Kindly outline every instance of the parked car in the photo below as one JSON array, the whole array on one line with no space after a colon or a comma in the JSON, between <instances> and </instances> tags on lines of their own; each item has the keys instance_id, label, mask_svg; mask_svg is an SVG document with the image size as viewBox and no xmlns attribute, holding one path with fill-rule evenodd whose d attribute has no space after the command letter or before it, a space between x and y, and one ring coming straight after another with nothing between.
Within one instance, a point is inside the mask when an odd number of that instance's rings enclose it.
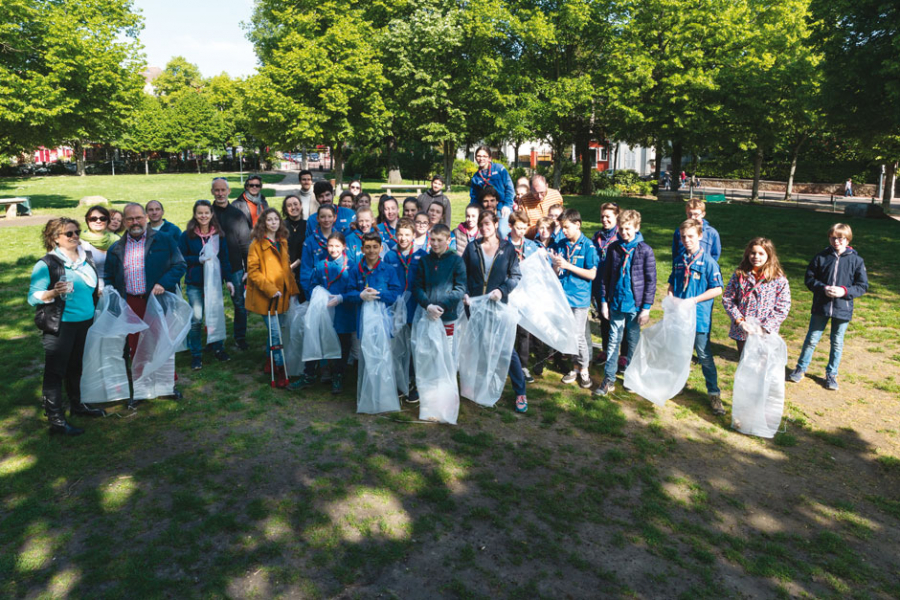
<instances>
[{"instance_id":1,"label":"parked car","mask_svg":"<svg viewBox=\"0 0 900 600\"><path fill-rule=\"evenodd\" d=\"M320 156L318 152L313 152L308 155L308 160L313 161L318 161L320 160Z\"/></svg>"},{"instance_id":2,"label":"parked car","mask_svg":"<svg viewBox=\"0 0 900 600\"><path fill-rule=\"evenodd\" d=\"M18 166L17 170L18 170L19 175L28 175L32 173L33 169L31 165L25 164L23 164Z\"/></svg>"}]
</instances>

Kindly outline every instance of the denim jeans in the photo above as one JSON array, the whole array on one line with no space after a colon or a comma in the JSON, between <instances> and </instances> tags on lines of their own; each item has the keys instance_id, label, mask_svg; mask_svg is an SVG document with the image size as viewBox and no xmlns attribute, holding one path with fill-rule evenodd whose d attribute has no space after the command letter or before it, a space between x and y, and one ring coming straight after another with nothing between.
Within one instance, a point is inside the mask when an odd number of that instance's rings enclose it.
<instances>
[{"instance_id":1,"label":"denim jeans","mask_svg":"<svg viewBox=\"0 0 900 600\"><path fill-rule=\"evenodd\" d=\"M708 394L720 394L717 378L717 371L713 357L709 332L696 332L694 346L705 380Z\"/></svg>"},{"instance_id":2,"label":"denim jeans","mask_svg":"<svg viewBox=\"0 0 900 600\"><path fill-rule=\"evenodd\" d=\"M514 348L511 355L511 360L508 372L513 389L516 396L526 395L526 383L519 355Z\"/></svg>"},{"instance_id":3,"label":"denim jeans","mask_svg":"<svg viewBox=\"0 0 900 600\"><path fill-rule=\"evenodd\" d=\"M607 359L605 365L605 377L610 380L615 380L617 371L620 345L623 337L627 339L628 345L626 358L629 364L640 337L640 327L638 323L639 312L626 313L610 310L610 324L609 343L607 351Z\"/></svg>"},{"instance_id":4,"label":"denim jeans","mask_svg":"<svg viewBox=\"0 0 900 600\"><path fill-rule=\"evenodd\" d=\"M239 270L232 273L229 281L233 284L235 292L231 297L234 309L234 320L233 333L235 341L240 341L246 339L247 323L247 312L244 304L245 300L244 291L245 287L243 281L244 270Z\"/></svg>"},{"instance_id":5,"label":"denim jeans","mask_svg":"<svg viewBox=\"0 0 900 600\"><path fill-rule=\"evenodd\" d=\"M498 210L498 216L499 220L498 227L498 231L501 239L506 239L510 233L509 218L511 214L511 208L508 207L504 207Z\"/></svg>"},{"instance_id":6,"label":"denim jeans","mask_svg":"<svg viewBox=\"0 0 900 600\"><path fill-rule=\"evenodd\" d=\"M283 341L282 333L284 328L284 323L286 316L285 312L281 314L277 315L279 327L279 337L274 341L278 342ZM263 321L267 330L266 345L267 353L269 353L271 349L269 345L269 315L261 315ZM277 352L274 356L274 362L275 366L283 366L284 362L283 361L284 356L283 352Z\"/></svg>"},{"instance_id":7,"label":"denim jeans","mask_svg":"<svg viewBox=\"0 0 900 600\"><path fill-rule=\"evenodd\" d=\"M186 292L187 298L192 310L191 326L187 340L187 345L193 357L199 357L202 353L202 336L204 312L204 295L203 288L198 286L186 285ZM224 343L221 341L209 344L211 350L215 352L224 349Z\"/></svg>"},{"instance_id":8,"label":"denim jeans","mask_svg":"<svg viewBox=\"0 0 900 600\"><path fill-rule=\"evenodd\" d=\"M806 371L809 366L815 349L823 334L828 321L830 317L812 314L810 320L809 329L796 367L802 371ZM843 338L849 324L849 320L831 318L830 347L829 359L826 369L826 375L837 376L842 354Z\"/></svg>"}]
</instances>

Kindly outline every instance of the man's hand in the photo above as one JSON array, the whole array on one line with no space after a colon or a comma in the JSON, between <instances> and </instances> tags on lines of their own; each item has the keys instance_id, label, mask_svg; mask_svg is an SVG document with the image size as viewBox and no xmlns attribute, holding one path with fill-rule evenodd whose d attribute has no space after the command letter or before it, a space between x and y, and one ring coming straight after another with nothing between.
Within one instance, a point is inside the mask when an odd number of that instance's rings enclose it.
<instances>
[{"instance_id":1,"label":"man's hand","mask_svg":"<svg viewBox=\"0 0 900 600\"><path fill-rule=\"evenodd\" d=\"M469 306L470 304L470 297L467 295L469 294L465 294L463 298L463 302L465 306Z\"/></svg>"},{"instance_id":2,"label":"man's hand","mask_svg":"<svg viewBox=\"0 0 900 600\"><path fill-rule=\"evenodd\" d=\"M601 316L606 320L609 321L609 308L608 303L604 302L601 302L600 307Z\"/></svg>"},{"instance_id":3,"label":"man's hand","mask_svg":"<svg viewBox=\"0 0 900 600\"><path fill-rule=\"evenodd\" d=\"M234 297L235 292L235 288L231 282L226 282L226 287L228 290L230 295Z\"/></svg>"},{"instance_id":4,"label":"man's hand","mask_svg":"<svg viewBox=\"0 0 900 600\"><path fill-rule=\"evenodd\" d=\"M638 316L638 323L640 327L644 327L649 321L650 314L649 310L645 309L641 310Z\"/></svg>"},{"instance_id":5,"label":"man's hand","mask_svg":"<svg viewBox=\"0 0 900 600\"><path fill-rule=\"evenodd\" d=\"M166 290L159 284L155 284L150 292L154 295L159 295L164 294Z\"/></svg>"},{"instance_id":6,"label":"man's hand","mask_svg":"<svg viewBox=\"0 0 900 600\"><path fill-rule=\"evenodd\" d=\"M380 293L378 290L371 288L367 288L361 292L360 295L361 300L366 301L371 301L379 299Z\"/></svg>"},{"instance_id":7,"label":"man's hand","mask_svg":"<svg viewBox=\"0 0 900 600\"><path fill-rule=\"evenodd\" d=\"M825 291L826 295L833 298L840 298L846 295L844 288L837 286L826 286Z\"/></svg>"},{"instance_id":8,"label":"man's hand","mask_svg":"<svg viewBox=\"0 0 900 600\"><path fill-rule=\"evenodd\" d=\"M496 302L502 299L502 292L498 289L494 289L488 296L488 298L492 301Z\"/></svg>"},{"instance_id":9,"label":"man's hand","mask_svg":"<svg viewBox=\"0 0 900 600\"><path fill-rule=\"evenodd\" d=\"M432 304L427 306L426 311L427 317L432 320L437 320L443 315L444 311L441 307L437 305Z\"/></svg>"}]
</instances>

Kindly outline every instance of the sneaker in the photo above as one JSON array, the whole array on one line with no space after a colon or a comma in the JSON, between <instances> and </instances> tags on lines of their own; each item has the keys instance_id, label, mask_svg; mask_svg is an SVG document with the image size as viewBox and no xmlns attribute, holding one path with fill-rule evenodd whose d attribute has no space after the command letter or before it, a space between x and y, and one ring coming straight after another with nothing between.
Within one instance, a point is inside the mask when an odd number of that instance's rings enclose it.
<instances>
[{"instance_id":1,"label":"sneaker","mask_svg":"<svg viewBox=\"0 0 900 600\"><path fill-rule=\"evenodd\" d=\"M595 396L605 396L615 391L615 380L605 377L601 383L592 393Z\"/></svg>"},{"instance_id":2,"label":"sneaker","mask_svg":"<svg viewBox=\"0 0 900 600\"><path fill-rule=\"evenodd\" d=\"M593 385L589 372L581 372L579 376L579 381L578 386L584 389L590 389Z\"/></svg>"},{"instance_id":3,"label":"sneaker","mask_svg":"<svg viewBox=\"0 0 900 600\"><path fill-rule=\"evenodd\" d=\"M198 371L202 369L202 357L196 356L191 358L191 370Z\"/></svg>"},{"instance_id":4,"label":"sneaker","mask_svg":"<svg viewBox=\"0 0 900 600\"><path fill-rule=\"evenodd\" d=\"M215 358L220 362L226 362L230 361L230 356L223 350L219 350L214 353Z\"/></svg>"},{"instance_id":5,"label":"sneaker","mask_svg":"<svg viewBox=\"0 0 900 600\"><path fill-rule=\"evenodd\" d=\"M527 412L528 406L527 399L525 395L520 395L516 397L515 406L515 411L519 413L523 413Z\"/></svg>"},{"instance_id":6,"label":"sneaker","mask_svg":"<svg viewBox=\"0 0 900 600\"><path fill-rule=\"evenodd\" d=\"M544 368L542 364L538 364L540 365L535 366L532 373L533 377L542 377Z\"/></svg>"},{"instance_id":7,"label":"sneaker","mask_svg":"<svg viewBox=\"0 0 900 600\"><path fill-rule=\"evenodd\" d=\"M420 400L419 394L417 390L413 388L410 392L406 399L407 402L411 404L418 404Z\"/></svg>"},{"instance_id":8,"label":"sneaker","mask_svg":"<svg viewBox=\"0 0 900 600\"><path fill-rule=\"evenodd\" d=\"M627 357L620 356L618 360L617 367L617 373L623 374L628 365L628 361Z\"/></svg>"},{"instance_id":9,"label":"sneaker","mask_svg":"<svg viewBox=\"0 0 900 600\"><path fill-rule=\"evenodd\" d=\"M709 396L710 405L714 414L720 416L725 414L725 410L721 400L721 397L719 393L710 393Z\"/></svg>"},{"instance_id":10,"label":"sneaker","mask_svg":"<svg viewBox=\"0 0 900 600\"><path fill-rule=\"evenodd\" d=\"M305 373L299 376L296 380L290 383L287 387L291 390L301 390L311 386L315 383L315 378L307 376Z\"/></svg>"},{"instance_id":11,"label":"sneaker","mask_svg":"<svg viewBox=\"0 0 900 600\"><path fill-rule=\"evenodd\" d=\"M535 382L535 380L528 368L522 368L522 369L524 377L526 383L530 384Z\"/></svg>"},{"instance_id":12,"label":"sneaker","mask_svg":"<svg viewBox=\"0 0 900 600\"><path fill-rule=\"evenodd\" d=\"M594 363L597 364L603 364L606 362L607 358L607 354L605 351L601 351L594 359Z\"/></svg>"},{"instance_id":13,"label":"sneaker","mask_svg":"<svg viewBox=\"0 0 900 600\"><path fill-rule=\"evenodd\" d=\"M568 372L565 376L562 377L561 382L565 384L571 384L575 382L578 377L578 372L573 370Z\"/></svg>"},{"instance_id":14,"label":"sneaker","mask_svg":"<svg viewBox=\"0 0 900 600\"><path fill-rule=\"evenodd\" d=\"M334 374L331 379L331 395L337 395L341 394L343 390L342 381L342 375L338 374Z\"/></svg>"},{"instance_id":15,"label":"sneaker","mask_svg":"<svg viewBox=\"0 0 900 600\"><path fill-rule=\"evenodd\" d=\"M245 340L244 339L240 339L235 341L237 348L241 351L245 351L249 350L249 346Z\"/></svg>"},{"instance_id":16,"label":"sneaker","mask_svg":"<svg viewBox=\"0 0 900 600\"><path fill-rule=\"evenodd\" d=\"M787 377L786 379L788 382L799 383L804 377L804 371L796 367Z\"/></svg>"},{"instance_id":17,"label":"sneaker","mask_svg":"<svg viewBox=\"0 0 900 600\"><path fill-rule=\"evenodd\" d=\"M827 390L834 391L838 390L838 384L835 376L826 374L825 381L825 387Z\"/></svg>"}]
</instances>

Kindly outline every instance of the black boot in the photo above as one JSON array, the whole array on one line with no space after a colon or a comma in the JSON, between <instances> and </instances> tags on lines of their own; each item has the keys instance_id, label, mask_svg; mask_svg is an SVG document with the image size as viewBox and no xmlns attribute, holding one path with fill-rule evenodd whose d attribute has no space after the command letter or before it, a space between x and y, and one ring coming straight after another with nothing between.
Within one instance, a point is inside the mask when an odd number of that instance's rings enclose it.
<instances>
[{"instance_id":1,"label":"black boot","mask_svg":"<svg viewBox=\"0 0 900 600\"><path fill-rule=\"evenodd\" d=\"M102 409L84 404L79 400L73 400L70 409L70 416L78 415L88 417L106 417L106 412Z\"/></svg>"},{"instance_id":2,"label":"black boot","mask_svg":"<svg viewBox=\"0 0 900 600\"><path fill-rule=\"evenodd\" d=\"M73 426L66 421L60 400L52 400L44 395L43 400L43 406L50 425L50 434L62 434L68 436L76 436L84 433L84 430Z\"/></svg>"}]
</instances>

